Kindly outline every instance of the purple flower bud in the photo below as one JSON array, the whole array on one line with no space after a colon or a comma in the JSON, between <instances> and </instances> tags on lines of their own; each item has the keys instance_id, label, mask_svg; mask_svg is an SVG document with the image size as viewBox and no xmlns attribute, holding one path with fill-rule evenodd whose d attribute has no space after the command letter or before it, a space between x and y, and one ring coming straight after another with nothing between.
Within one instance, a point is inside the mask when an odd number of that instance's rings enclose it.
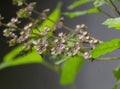
<instances>
[{"instance_id":1,"label":"purple flower bud","mask_svg":"<svg viewBox=\"0 0 120 89\"><path fill-rule=\"evenodd\" d=\"M59 45L60 49L61 50L65 49L65 45L63 44L61 44Z\"/></svg>"},{"instance_id":2,"label":"purple flower bud","mask_svg":"<svg viewBox=\"0 0 120 89\"><path fill-rule=\"evenodd\" d=\"M63 22L58 22L57 24L57 28L60 29L63 27Z\"/></svg>"}]
</instances>

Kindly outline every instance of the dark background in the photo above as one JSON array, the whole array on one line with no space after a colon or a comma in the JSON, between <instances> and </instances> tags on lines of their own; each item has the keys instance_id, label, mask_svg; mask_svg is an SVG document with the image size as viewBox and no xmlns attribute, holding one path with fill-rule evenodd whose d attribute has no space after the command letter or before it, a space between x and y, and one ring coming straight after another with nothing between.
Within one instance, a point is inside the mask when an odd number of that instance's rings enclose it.
<instances>
[{"instance_id":1,"label":"dark background","mask_svg":"<svg viewBox=\"0 0 120 89\"><path fill-rule=\"evenodd\" d=\"M59 85L59 75L39 64L31 64L27 65L19 66L7 68L3 70L0 70L0 89L66 89ZM119 63L120 65L120 61L106 61L102 62L102 61L97 62L99 61L94 62L86 61L81 71L78 75L75 83L78 89L111 89L115 82L115 80L113 76L112 71ZM75 25L84 23L85 24L88 26L88 32L93 36L97 38L106 41L104 40L109 40L113 38L117 38L120 37L120 32L116 30L112 29L108 29L104 26L101 25L101 24L107 17L101 14L96 14L92 15L88 15L79 17L74 18L76 19L71 19L65 18L65 24L73 28L75 27ZM0 0L0 12L5 18L4 22L8 22L9 21L11 17L15 16L15 12L18 8L17 7L12 5L11 0ZM49 8L52 10L54 9L58 1L59 0L41 0L43 1L37 0L33 0L38 2L37 7L38 10L41 11L44 9ZM6 38L2 36L2 34L3 28L0 28L0 60L2 61L3 56L13 48L9 48L7 43L6 42ZM65 11L66 6L75 0L68 1L70 0L62 0L63 2L63 6L62 11ZM120 55L120 51L118 49L117 51L111 54L106 55L108 56L113 56ZM76 9L74 10L82 10L92 6L90 5L84 5L86 6L79 7ZM103 9L106 10L109 12L109 9L105 9L107 8Z\"/></svg>"}]
</instances>

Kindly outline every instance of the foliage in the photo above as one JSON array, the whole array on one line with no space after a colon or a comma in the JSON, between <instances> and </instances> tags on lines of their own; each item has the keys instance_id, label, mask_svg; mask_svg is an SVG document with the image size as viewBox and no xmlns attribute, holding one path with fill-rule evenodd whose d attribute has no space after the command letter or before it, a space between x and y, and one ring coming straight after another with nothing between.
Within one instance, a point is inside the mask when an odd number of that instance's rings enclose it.
<instances>
[{"instance_id":1,"label":"foliage","mask_svg":"<svg viewBox=\"0 0 120 89\"><path fill-rule=\"evenodd\" d=\"M91 54L93 58L98 58L99 56L104 55L117 49L120 48L120 39L113 39L113 40L105 42L100 44L94 49L93 49Z\"/></svg>"},{"instance_id":2,"label":"foliage","mask_svg":"<svg viewBox=\"0 0 120 89\"><path fill-rule=\"evenodd\" d=\"M82 16L83 15L96 13L100 12L98 8L94 7L95 8L91 8L87 10L82 11L70 12L66 12L63 14L69 17L69 18L73 18L78 16Z\"/></svg>"},{"instance_id":3,"label":"foliage","mask_svg":"<svg viewBox=\"0 0 120 89\"><path fill-rule=\"evenodd\" d=\"M114 28L120 30L120 18L111 18L107 19L107 20L103 22L103 24L108 26L108 28Z\"/></svg>"},{"instance_id":4,"label":"foliage","mask_svg":"<svg viewBox=\"0 0 120 89\"><path fill-rule=\"evenodd\" d=\"M67 60L63 66L61 72L61 76L60 83L63 85L72 84L74 82L75 78L75 77L82 66L83 62L84 61L82 56L76 56L72 57L67 57ZM72 73L71 71L72 69Z\"/></svg>"},{"instance_id":5,"label":"foliage","mask_svg":"<svg viewBox=\"0 0 120 89\"><path fill-rule=\"evenodd\" d=\"M36 11L35 8L36 3L34 2L28 4L25 0L13 0L13 4L18 4L16 5L21 6L17 13L16 11L17 17L13 17L10 22L6 23L8 24L2 22L3 18L0 14L0 26L6 27L5 28L3 32L3 35L9 39L9 46L13 46L17 44L20 44L5 56L2 63L0 63L0 69L5 69L3 68L14 66L33 63L38 63L42 64L56 72L60 74L60 84L64 86L64 85L68 85L73 83L75 79L77 74L82 67L83 63L84 63L84 59L93 61L100 60L112 60L119 59L120 57L100 58L101 56L111 52L120 48L120 39L118 38L113 39L109 41L104 42L91 36L87 31L87 28L85 24L78 25L73 29L72 29L64 24L64 18L59 16L61 16L61 3L59 3L53 12L49 13L49 9L46 9L41 12ZM120 12L116 4L116 2L120 2L120 0L77 0L72 3L72 4L68 6L68 10L67 12L63 12L63 15L68 17L71 18L88 14L100 13L104 14L109 17L108 18L107 20L103 21L102 25L106 25L109 28L114 28L118 30L120 30ZM113 88L114 89L118 89L118 87L120 83L120 66L113 71L113 73L117 81ZM86 4L92 4L92 7L89 8L82 11L70 11L78 7L79 6L84 5ZM105 5L109 7L113 10L114 14L114 16L100 8ZM25 24L23 27L19 27L21 20L22 22L21 18L29 20L29 23ZM55 59L53 64L52 64L45 60L44 56L51 56L49 57ZM55 33L57 29L62 29L62 28L66 29L68 33L61 32L56 35ZM37 18L32 17L32 13L33 14L39 15L38 16Z\"/></svg>"},{"instance_id":6,"label":"foliage","mask_svg":"<svg viewBox=\"0 0 120 89\"><path fill-rule=\"evenodd\" d=\"M94 0L78 0L74 2L69 6L68 5L68 9L71 10L79 6L93 1Z\"/></svg>"},{"instance_id":7,"label":"foliage","mask_svg":"<svg viewBox=\"0 0 120 89\"><path fill-rule=\"evenodd\" d=\"M0 69L2 69L8 67L19 65L21 65L33 63L42 63L43 61L42 57L34 50L32 52L23 56L16 58L11 59L13 60L8 60L1 63L0 65ZM5 58L4 60L6 60Z\"/></svg>"},{"instance_id":8,"label":"foliage","mask_svg":"<svg viewBox=\"0 0 120 89\"><path fill-rule=\"evenodd\" d=\"M118 87L120 84L120 66L116 68L113 72L114 75L117 81L113 88L114 89L118 89Z\"/></svg>"}]
</instances>

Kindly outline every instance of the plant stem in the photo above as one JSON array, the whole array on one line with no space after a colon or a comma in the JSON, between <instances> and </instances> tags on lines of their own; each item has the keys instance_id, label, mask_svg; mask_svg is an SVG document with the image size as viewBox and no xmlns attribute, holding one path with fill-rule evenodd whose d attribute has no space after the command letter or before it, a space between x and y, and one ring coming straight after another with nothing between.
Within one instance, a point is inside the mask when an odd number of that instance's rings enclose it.
<instances>
[{"instance_id":1,"label":"plant stem","mask_svg":"<svg viewBox=\"0 0 120 89\"><path fill-rule=\"evenodd\" d=\"M95 60L100 61L108 61L112 60L112 61L116 60L120 60L120 57L108 57L104 58L98 58Z\"/></svg>"},{"instance_id":2,"label":"plant stem","mask_svg":"<svg viewBox=\"0 0 120 89\"><path fill-rule=\"evenodd\" d=\"M69 31L70 31L74 30L72 29L67 26L63 24L63 28L64 28ZM42 14L36 10L33 10L34 13L39 16ZM56 24L54 21L49 18L45 18L47 19ZM28 4L25 2L24 3L27 7Z\"/></svg>"},{"instance_id":3,"label":"plant stem","mask_svg":"<svg viewBox=\"0 0 120 89\"><path fill-rule=\"evenodd\" d=\"M99 7L100 12L107 16L111 18L113 18L113 16L112 16L106 12L104 11L100 8Z\"/></svg>"},{"instance_id":4,"label":"plant stem","mask_svg":"<svg viewBox=\"0 0 120 89\"><path fill-rule=\"evenodd\" d=\"M58 67L53 65L46 61L42 61L44 62L42 64L46 67L57 73L59 73L58 68Z\"/></svg>"},{"instance_id":5,"label":"plant stem","mask_svg":"<svg viewBox=\"0 0 120 89\"><path fill-rule=\"evenodd\" d=\"M8 24L1 23L1 27L2 26L6 28L12 28L17 30L21 30L22 28L11 26L6 25Z\"/></svg>"},{"instance_id":6,"label":"plant stem","mask_svg":"<svg viewBox=\"0 0 120 89\"><path fill-rule=\"evenodd\" d=\"M110 0L109 1L113 9L116 14L116 15L120 16L120 13L116 6L113 2L114 1Z\"/></svg>"},{"instance_id":7,"label":"plant stem","mask_svg":"<svg viewBox=\"0 0 120 89\"><path fill-rule=\"evenodd\" d=\"M69 27L63 24L63 28L64 28L69 31L70 31L70 32L74 30ZM55 24L56 24L52 19L48 18L47 19Z\"/></svg>"}]
</instances>

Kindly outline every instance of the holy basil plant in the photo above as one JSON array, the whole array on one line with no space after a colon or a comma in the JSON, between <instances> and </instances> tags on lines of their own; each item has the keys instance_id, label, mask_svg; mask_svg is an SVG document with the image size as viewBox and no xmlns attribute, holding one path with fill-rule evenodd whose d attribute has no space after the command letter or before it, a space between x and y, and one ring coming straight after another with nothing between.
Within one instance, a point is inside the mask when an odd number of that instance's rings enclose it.
<instances>
[{"instance_id":1,"label":"holy basil plant","mask_svg":"<svg viewBox=\"0 0 120 89\"><path fill-rule=\"evenodd\" d=\"M97 14L101 13L107 16L108 18L101 24L107 26L107 28L111 28L115 29L120 30L120 13L119 9L117 5L120 1L120 0L78 0L74 1L71 5L67 6L67 11L62 13L61 9L62 5L60 1L56 8L51 12L50 13L49 9L45 9L41 12L40 12L34 9L37 3L33 2L29 3L28 4L26 0L13 0L13 4L19 6L20 9L16 12L16 17L11 18L10 22L6 23L8 24L2 22L3 18L0 14L0 26L4 26L3 34L8 40L9 46L17 46L5 56L0 64L0 69L26 64L34 63L38 63L43 65L54 71L60 75L60 79L59 81L61 85L65 86L74 84L75 79L78 73L82 67L86 59L87 60L93 62L93 61L102 60L116 60L120 59L120 57L110 57L104 58L104 55L120 49L120 38L115 38L108 41L103 41L99 39L97 39L90 35L87 31L87 27L85 24L77 25L73 28L71 28L65 25L63 17L74 18L79 16L93 14ZM113 73L117 81L114 86L113 89L118 89L120 84L120 66L113 71ZM75 8L80 7L83 5L86 5L89 4L91 5L87 9L75 11ZM113 15L101 7L107 6L112 12L113 10ZM29 22L24 24L21 28L22 19L28 20ZM48 61L44 58L49 57ZM34 15L36 16L38 17L34 17ZM52 59L52 64L51 62Z\"/></svg>"}]
</instances>

